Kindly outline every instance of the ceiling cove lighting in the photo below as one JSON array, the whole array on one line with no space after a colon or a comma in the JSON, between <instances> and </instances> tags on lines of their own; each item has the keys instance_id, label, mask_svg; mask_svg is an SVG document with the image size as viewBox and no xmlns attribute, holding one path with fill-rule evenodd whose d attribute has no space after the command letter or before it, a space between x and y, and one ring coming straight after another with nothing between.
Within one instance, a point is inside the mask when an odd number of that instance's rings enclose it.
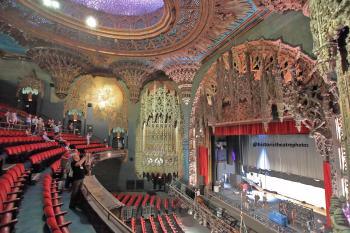
<instances>
[{"instance_id":1,"label":"ceiling cove lighting","mask_svg":"<svg viewBox=\"0 0 350 233\"><path fill-rule=\"evenodd\" d=\"M94 17L90 16L88 16L85 21L86 25L91 28L96 28L97 26L97 21Z\"/></svg>"}]
</instances>

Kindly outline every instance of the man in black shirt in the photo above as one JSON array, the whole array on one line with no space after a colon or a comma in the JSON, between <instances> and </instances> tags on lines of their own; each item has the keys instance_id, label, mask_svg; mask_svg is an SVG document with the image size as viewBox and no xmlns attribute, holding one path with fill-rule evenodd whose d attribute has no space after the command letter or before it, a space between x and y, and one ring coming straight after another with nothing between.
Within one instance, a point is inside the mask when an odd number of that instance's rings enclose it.
<instances>
[{"instance_id":1,"label":"man in black shirt","mask_svg":"<svg viewBox=\"0 0 350 233\"><path fill-rule=\"evenodd\" d=\"M75 209L76 203L79 197L79 193L81 189L85 175L85 168L84 168L86 157L80 158L81 157L77 154L74 154L73 160L71 163L71 167L73 171L73 183L72 187L71 198L69 206L69 208L74 209Z\"/></svg>"}]
</instances>

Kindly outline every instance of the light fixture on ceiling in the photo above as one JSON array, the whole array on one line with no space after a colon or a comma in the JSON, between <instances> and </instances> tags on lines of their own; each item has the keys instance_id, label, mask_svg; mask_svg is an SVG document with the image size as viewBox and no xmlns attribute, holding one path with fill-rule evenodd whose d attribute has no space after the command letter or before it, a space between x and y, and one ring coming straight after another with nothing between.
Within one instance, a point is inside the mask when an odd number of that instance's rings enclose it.
<instances>
[{"instance_id":1,"label":"light fixture on ceiling","mask_svg":"<svg viewBox=\"0 0 350 233\"><path fill-rule=\"evenodd\" d=\"M47 7L55 9L59 9L60 7L60 3L58 1L54 0L43 0L43 5Z\"/></svg>"},{"instance_id":2,"label":"light fixture on ceiling","mask_svg":"<svg viewBox=\"0 0 350 233\"><path fill-rule=\"evenodd\" d=\"M97 26L97 21L94 17L90 16L87 17L85 22L88 27L92 28L96 28Z\"/></svg>"}]
</instances>

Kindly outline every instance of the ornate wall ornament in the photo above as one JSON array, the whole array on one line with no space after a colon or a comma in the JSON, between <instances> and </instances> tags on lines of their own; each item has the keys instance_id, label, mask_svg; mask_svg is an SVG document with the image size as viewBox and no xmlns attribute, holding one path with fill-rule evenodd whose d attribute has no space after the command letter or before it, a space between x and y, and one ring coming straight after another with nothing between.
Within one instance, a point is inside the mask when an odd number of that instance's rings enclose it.
<instances>
[{"instance_id":1,"label":"ornate wall ornament","mask_svg":"<svg viewBox=\"0 0 350 233\"><path fill-rule=\"evenodd\" d=\"M138 102L140 94L141 89L146 81L149 75L155 70L148 62L131 60L129 61L120 61L112 63L110 67L115 75L120 78L125 82L129 89L130 97L130 101L134 103Z\"/></svg>"},{"instance_id":2,"label":"ornate wall ornament","mask_svg":"<svg viewBox=\"0 0 350 233\"><path fill-rule=\"evenodd\" d=\"M285 12L291 10L298 11L302 10L304 14L304 15L308 16L308 9L307 4L308 0L282 0L284 1L278 0L254 0L255 4L259 7L264 6L262 7L266 7L272 11L283 12Z\"/></svg>"},{"instance_id":3,"label":"ornate wall ornament","mask_svg":"<svg viewBox=\"0 0 350 233\"><path fill-rule=\"evenodd\" d=\"M274 105L281 121L288 116L296 119L297 126L303 124L310 129L310 135L315 138L317 148L321 155L327 158L333 155L333 142L329 118L336 115L333 95L329 90L329 86L316 71L316 62L306 55L302 53L298 47L292 47L279 41L258 40L245 43L232 48L221 56L209 69L196 94L191 117L191 128L190 132L195 131L208 125L231 124L244 121L246 122L259 120L266 124L272 120L272 106ZM195 134L191 134L191 141L198 140Z\"/></svg>"},{"instance_id":4,"label":"ornate wall ornament","mask_svg":"<svg viewBox=\"0 0 350 233\"><path fill-rule=\"evenodd\" d=\"M341 117L343 120L343 132L345 136L342 142L338 143L345 145L346 154L341 157L346 157L347 161L346 163L349 163L350 144L350 115L349 102L350 92L348 91L349 83L349 63L350 59L349 52L349 30L350 22L349 15L350 5L349 1L345 1L309 0L310 22L310 28L313 36L314 44L314 50L317 57L318 63L317 67L325 82L329 85L332 95L330 98L334 99L335 103L339 104L341 111ZM342 183L348 184L350 173L348 169L346 172L338 176L336 172L332 172L332 177L335 181L336 176L337 178L347 181ZM329 160L334 161L334 156ZM347 193L349 194L349 186L346 188L348 189ZM339 195L336 191L334 195Z\"/></svg>"},{"instance_id":5,"label":"ornate wall ornament","mask_svg":"<svg viewBox=\"0 0 350 233\"><path fill-rule=\"evenodd\" d=\"M90 61L81 54L66 50L44 47L36 47L38 48L33 48L28 51L27 54L33 61L39 65L39 67L47 71L51 76L55 86L55 93L60 99L64 99L68 94L69 89L75 78L80 75L87 72L91 67Z\"/></svg>"},{"instance_id":6,"label":"ornate wall ornament","mask_svg":"<svg viewBox=\"0 0 350 233\"><path fill-rule=\"evenodd\" d=\"M43 81L38 78L36 74L35 70L33 70L32 73L22 78L19 78L19 80L17 86L17 92L16 96L18 97L20 93L27 94L35 94L38 95L39 93L42 98L44 94L44 86ZM26 93L23 93L23 89L24 90L27 89ZM38 93L33 93L36 92Z\"/></svg>"},{"instance_id":7,"label":"ornate wall ornament","mask_svg":"<svg viewBox=\"0 0 350 233\"><path fill-rule=\"evenodd\" d=\"M85 75L76 79L72 85L64 102L64 115L69 112L74 112L71 110L77 110L86 116L87 104L92 102L94 118L102 120L108 123L109 130L116 127L127 128L127 101L125 97L125 93L122 87L116 79L103 77L94 77L90 75Z\"/></svg>"},{"instance_id":8,"label":"ornate wall ornament","mask_svg":"<svg viewBox=\"0 0 350 233\"><path fill-rule=\"evenodd\" d=\"M138 126L137 128L136 157L136 171L140 176L144 172L164 174L162 173L177 173L182 174L182 148L181 133L182 124L179 99L174 89L168 88L171 86L166 84L166 82L154 82L147 85L141 97L141 108Z\"/></svg>"}]
</instances>

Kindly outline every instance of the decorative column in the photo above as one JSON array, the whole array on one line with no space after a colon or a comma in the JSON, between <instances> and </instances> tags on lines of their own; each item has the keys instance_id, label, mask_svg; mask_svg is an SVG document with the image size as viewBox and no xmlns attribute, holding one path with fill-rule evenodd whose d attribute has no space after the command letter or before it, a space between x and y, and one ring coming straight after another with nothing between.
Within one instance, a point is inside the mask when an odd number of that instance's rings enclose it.
<instances>
[{"instance_id":1,"label":"decorative column","mask_svg":"<svg viewBox=\"0 0 350 233\"><path fill-rule=\"evenodd\" d=\"M350 162L349 158L350 150L350 101L349 80L350 76L349 69L349 63L350 59L349 52L349 35L350 17L349 13L350 7L349 1L321 0L309 0L310 22L310 26L314 42L314 51L318 59L318 69L324 80L329 85L329 90L332 94L332 100L335 104L339 104L341 112L341 117L336 119L332 119L333 121L342 119L343 137L338 137L338 148L342 149L341 145L345 145L346 154L338 156L340 158L344 156L346 160L343 168L347 169L346 165ZM343 170L331 175L336 176L340 173L339 179L347 181L342 184L349 182L350 174L348 170ZM334 195L341 195L333 192ZM350 187L348 185L348 195ZM340 171L342 168L338 168Z\"/></svg>"},{"instance_id":2,"label":"decorative column","mask_svg":"<svg viewBox=\"0 0 350 233\"><path fill-rule=\"evenodd\" d=\"M154 70L150 65L144 62L138 61L117 61L119 62L112 63L110 67L113 71L113 73L123 80L127 86L129 90L130 97L130 101L133 103L137 103L139 100L141 90L144 83L147 78Z\"/></svg>"},{"instance_id":3,"label":"decorative column","mask_svg":"<svg viewBox=\"0 0 350 233\"><path fill-rule=\"evenodd\" d=\"M49 72L51 76L55 86L55 92L58 98L63 99L68 95L69 89L75 78L91 69L91 64L87 58L80 54L66 50L54 48L42 47L37 47L29 50L27 54L33 61L39 65L39 67Z\"/></svg>"},{"instance_id":4,"label":"decorative column","mask_svg":"<svg viewBox=\"0 0 350 233\"><path fill-rule=\"evenodd\" d=\"M184 159L183 170L184 172L183 177L184 181L189 182L192 184L195 183L196 177L196 154L192 155L190 159L189 154L189 131L190 123L191 107L190 100L191 102L192 83L197 71L200 66L196 63L190 62L186 64L173 64L165 67L165 72L173 81L177 83L179 90L180 98L182 101L181 106L183 118L183 125L184 129L183 134L183 145Z\"/></svg>"}]
</instances>

